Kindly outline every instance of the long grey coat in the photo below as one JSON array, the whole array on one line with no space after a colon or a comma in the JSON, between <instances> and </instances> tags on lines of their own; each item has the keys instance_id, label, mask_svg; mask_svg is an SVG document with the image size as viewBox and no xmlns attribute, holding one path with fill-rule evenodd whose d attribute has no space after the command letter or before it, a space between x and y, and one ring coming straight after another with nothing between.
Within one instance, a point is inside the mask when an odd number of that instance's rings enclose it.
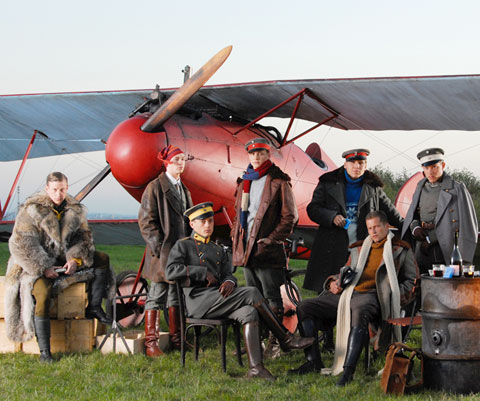
<instances>
[{"instance_id":1,"label":"long grey coat","mask_svg":"<svg viewBox=\"0 0 480 401\"><path fill-rule=\"evenodd\" d=\"M314 222L319 224L308 265L303 287L318 292L322 291L324 282L327 277L336 273L340 267L344 265L348 257L348 249L349 241L347 231L343 228L338 227L333 224L334 217L338 214L346 217L345 183L344 166L321 176L313 194L312 200L307 207L308 216ZM375 210L383 210L387 216L389 223L395 227L401 228L403 219L383 190L383 184L379 176L367 170L364 175L364 180L358 206L357 240L364 240L368 234L365 222L365 218L368 213Z\"/></svg>"},{"instance_id":2,"label":"long grey coat","mask_svg":"<svg viewBox=\"0 0 480 401\"><path fill-rule=\"evenodd\" d=\"M42 192L34 195L27 199L18 212L12 234L9 241L10 258L7 266L5 290L5 318L8 338L17 342L27 341L33 337L34 333L33 317L34 307L32 292L34 282L43 275L45 269L52 267L58 257L63 257L67 260L74 258L82 259L82 267L88 267L92 265L95 248L93 242L92 234L88 226L86 208L72 197L67 194L63 218L59 222L53 210L53 203L47 194Z\"/></svg>"},{"instance_id":3,"label":"long grey coat","mask_svg":"<svg viewBox=\"0 0 480 401\"><path fill-rule=\"evenodd\" d=\"M435 221L437 239L443 254L445 262L449 263L454 243L454 234L457 229L459 230L459 248L463 259L472 263L476 247L478 235L478 223L472 199L468 191L463 183L454 181L448 174L444 173L440 193L437 204L437 212ZM411 233L410 225L414 219L416 210L418 206L422 189L427 180L425 177L418 184L404 222L402 233L402 239L408 239Z\"/></svg>"},{"instance_id":4,"label":"long grey coat","mask_svg":"<svg viewBox=\"0 0 480 401\"><path fill-rule=\"evenodd\" d=\"M170 250L178 239L182 238L188 235L191 230L183 214L180 196L163 171L159 177L149 183L146 188L143 194L138 216L138 222L141 233L147 245L147 249L145 263L142 274L142 276L155 282L165 282L165 268ZM187 209L193 206L191 196L187 187L182 183L183 189L186 196L186 207Z\"/></svg>"}]
</instances>

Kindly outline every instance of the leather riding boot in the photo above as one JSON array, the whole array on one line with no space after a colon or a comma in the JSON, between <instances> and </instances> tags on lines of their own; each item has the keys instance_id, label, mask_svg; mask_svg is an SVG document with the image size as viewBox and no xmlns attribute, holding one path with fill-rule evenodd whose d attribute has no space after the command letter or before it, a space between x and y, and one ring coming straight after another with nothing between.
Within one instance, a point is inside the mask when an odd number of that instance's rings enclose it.
<instances>
[{"instance_id":1,"label":"leather riding boot","mask_svg":"<svg viewBox=\"0 0 480 401\"><path fill-rule=\"evenodd\" d=\"M268 342L263 355L265 359L273 359L277 358L281 356L281 351L279 343L276 337L270 332L268 338ZM280 322L283 322L283 317L284 313L283 308L280 308L272 306L270 308Z\"/></svg>"},{"instance_id":2,"label":"leather riding boot","mask_svg":"<svg viewBox=\"0 0 480 401\"><path fill-rule=\"evenodd\" d=\"M334 352L335 350L334 336L333 331L333 327L327 329L322 331L323 337L323 343L322 350L326 352Z\"/></svg>"},{"instance_id":3,"label":"leather riding boot","mask_svg":"<svg viewBox=\"0 0 480 401\"><path fill-rule=\"evenodd\" d=\"M50 317L42 317L34 316L34 320L35 332L40 352L40 361L45 363L49 363L53 362L53 360L50 349Z\"/></svg>"},{"instance_id":4,"label":"leather riding boot","mask_svg":"<svg viewBox=\"0 0 480 401\"><path fill-rule=\"evenodd\" d=\"M109 325L113 324L112 323L112 319L108 317L105 313L102 308L102 301L104 297L106 288L106 282L109 272L109 268L94 268L94 278L92 282L90 288L88 295L88 306L86 310L86 318L91 319L95 318L102 323Z\"/></svg>"},{"instance_id":5,"label":"leather riding boot","mask_svg":"<svg viewBox=\"0 0 480 401\"><path fill-rule=\"evenodd\" d=\"M145 310L145 351L146 355L152 357L156 357L164 355L163 351L159 348L157 339L156 330L156 322L158 310Z\"/></svg>"},{"instance_id":6,"label":"leather riding boot","mask_svg":"<svg viewBox=\"0 0 480 401\"><path fill-rule=\"evenodd\" d=\"M288 351L296 349L303 349L313 344L314 338L310 337L306 338L302 337L297 337L288 331L277 318L267 303L264 301L255 306L265 324L268 328L279 341L281 349L284 351Z\"/></svg>"},{"instance_id":7,"label":"leather riding boot","mask_svg":"<svg viewBox=\"0 0 480 401\"><path fill-rule=\"evenodd\" d=\"M307 361L296 369L292 369L287 373L298 374L305 374L313 372L320 372L324 365L321 356L318 341L318 330L316 326L314 321L310 319L306 319L298 324L299 331L302 337L312 337L315 339L314 343L310 346L304 349L304 351Z\"/></svg>"},{"instance_id":8,"label":"leather riding boot","mask_svg":"<svg viewBox=\"0 0 480 401\"><path fill-rule=\"evenodd\" d=\"M263 362L262 350L260 344L260 336L259 323L256 321L244 324L244 340L249 362L249 370L247 373L247 378L260 378L273 381L276 378L264 367Z\"/></svg>"},{"instance_id":9,"label":"leather riding boot","mask_svg":"<svg viewBox=\"0 0 480 401\"><path fill-rule=\"evenodd\" d=\"M169 328L170 340L172 349L179 350L181 349L181 343L180 320L180 312L178 306L172 306L168 308L169 324Z\"/></svg>"},{"instance_id":10,"label":"leather riding boot","mask_svg":"<svg viewBox=\"0 0 480 401\"><path fill-rule=\"evenodd\" d=\"M353 380L354 373L358 360L368 338L368 330L364 328L360 327L352 327L350 331L347 348L346 358L344 364L344 370L342 376L338 382L336 386L344 386Z\"/></svg>"}]
</instances>

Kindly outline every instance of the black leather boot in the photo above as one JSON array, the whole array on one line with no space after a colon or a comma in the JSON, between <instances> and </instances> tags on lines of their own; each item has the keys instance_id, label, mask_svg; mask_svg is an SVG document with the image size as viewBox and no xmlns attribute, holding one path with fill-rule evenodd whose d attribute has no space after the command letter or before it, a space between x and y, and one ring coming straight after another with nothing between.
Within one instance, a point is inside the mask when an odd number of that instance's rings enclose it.
<instances>
[{"instance_id":1,"label":"black leather boot","mask_svg":"<svg viewBox=\"0 0 480 401\"><path fill-rule=\"evenodd\" d=\"M247 373L247 378L260 378L272 381L276 378L263 366L263 360L262 349L260 345L260 337L259 322L249 322L244 325L244 340L249 362L249 370Z\"/></svg>"},{"instance_id":2,"label":"black leather boot","mask_svg":"<svg viewBox=\"0 0 480 401\"><path fill-rule=\"evenodd\" d=\"M86 318L91 319L95 318L101 322L108 325L112 325L112 319L108 317L105 313L102 308L102 301L104 297L105 293L106 286L106 282L109 272L109 268L94 268L94 278L91 284L90 289L88 295L88 306L86 310Z\"/></svg>"},{"instance_id":3,"label":"black leather boot","mask_svg":"<svg viewBox=\"0 0 480 401\"><path fill-rule=\"evenodd\" d=\"M309 337L308 338L302 337L296 337L285 328L275 315L269 306L264 300L259 304L255 305L255 307L259 313L263 321L268 328L279 341L281 349L284 351L288 351L296 349L303 349L313 344L315 338Z\"/></svg>"},{"instance_id":4,"label":"black leather boot","mask_svg":"<svg viewBox=\"0 0 480 401\"><path fill-rule=\"evenodd\" d=\"M364 328L358 327L352 327L350 331L347 348L346 356L344 364L344 370L342 376L338 382L336 386L344 386L353 380L355 370L358 360L366 342L368 338L368 330Z\"/></svg>"},{"instance_id":5,"label":"black leather boot","mask_svg":"<svg viewBox=\"0 0 480 401\"><path fill-rule=\"evenodd\" d=\"M42 317L34 316L34 320L35 332L40 352L40 361L44 363L52 363L53 360L50 349L50 317Z\"/></svg>"},{"instance_id":6,"label":"black leather boot","mask_svg":"<svg viewBox=\"0 0 480 401\"><path fill-rule=\"evenodd\" d=\"M314 321L310 319L306 319L298 324L299 331L302 337L312 337L315 339L314 343L310 346L304 349L304 351L307 361L302 365L296 369L292 369L287 372L293 374L305 374L313 372L320 372L324 365L322 361L318 341L318 330L316 326Z\"/></svg>"}]
</instances>

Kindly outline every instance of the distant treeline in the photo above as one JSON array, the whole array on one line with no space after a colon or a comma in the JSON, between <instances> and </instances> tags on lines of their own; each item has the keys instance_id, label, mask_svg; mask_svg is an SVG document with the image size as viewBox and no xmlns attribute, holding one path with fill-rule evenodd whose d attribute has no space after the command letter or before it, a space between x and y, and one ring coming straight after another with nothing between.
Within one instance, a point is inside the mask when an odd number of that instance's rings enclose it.
<instances>
[{"instance_id":1,"label":"distant treeline","mask_svg":"<svg viewBox=\"0 0 480 401\"><path fill-rule=\"evenodd\" d=\"M370 170L380 176L384 184L384 191L391 200L394 201L398 192L401 187L413 174L408 174L405 170L400 173L395 173L384 167L380 166L377 166ZM473 199L477 216L480 218L480 179L474 176L474 174L466 169L458 170L449 170L447 167L447 173L452 176L454 180L461 182L465 184Z\"/></svg>"}]
</instances>

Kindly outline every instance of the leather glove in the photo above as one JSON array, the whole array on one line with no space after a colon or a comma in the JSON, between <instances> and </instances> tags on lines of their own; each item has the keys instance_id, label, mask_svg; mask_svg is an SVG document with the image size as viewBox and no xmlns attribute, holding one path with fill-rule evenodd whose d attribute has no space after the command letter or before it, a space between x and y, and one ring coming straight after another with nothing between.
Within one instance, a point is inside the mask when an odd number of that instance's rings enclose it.
<instances>
[{"instance_id":1,"label":"leather glove","mask_svg":"<svg viewBox=\"0 0 480 401\"><path fill-rule=\"evenodd\" d=\"M426 231L420 226L417 226L412 232L413 235L416 240L421 242L426 240L427 235L428 235Z\"/></svg>"}]
</instances>

